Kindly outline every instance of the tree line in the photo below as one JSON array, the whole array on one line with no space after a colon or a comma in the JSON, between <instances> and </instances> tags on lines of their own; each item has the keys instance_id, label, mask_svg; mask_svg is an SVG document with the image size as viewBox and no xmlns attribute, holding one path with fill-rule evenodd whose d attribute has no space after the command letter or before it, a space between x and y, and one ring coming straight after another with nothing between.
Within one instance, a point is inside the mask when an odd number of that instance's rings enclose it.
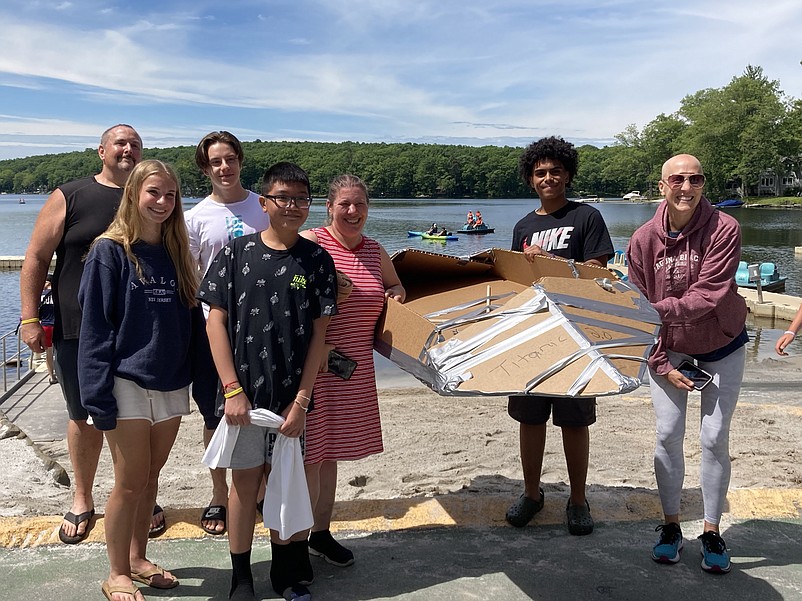
<instances>
[{"instance_id":1,"label":"tree line","mask_svg":"<svg viewBox=\"0 0 802 601\"><path fill-rule=\"evenodd\" d=\"M706 192L712 200L731 195L755 193L757 182L766 172L781 175L802 168L802 101L785 96L778 82L767 79L761 67L750 66L723 88L702 90L684 97L676 113L659 115L641 129L633 124L615 136L616 143L600 148L588 144L579 147L580 167L572 187L571 194L616 197L635 189L656 197L661 166L666 159L680 151L696 155L704 166L708 181ZM512 198L532 195L516 171L521 147L378 143L264 142L243 142L245 159L242 170L243 186L256 191L264 168L282 159L300 164L309 174L314 196L324 196L330 179L345 172L359 175L368 185L373 197L443 197ZM46 155L0 161L0 192L22 193L47 192L67 181L98 172L98 160L95 148L79 152ZM180 176L183 196L203 197L210 191L209 183L194 163L194 146L144 149L143 156L173 163Z\"/></svg>"}]
</instances>

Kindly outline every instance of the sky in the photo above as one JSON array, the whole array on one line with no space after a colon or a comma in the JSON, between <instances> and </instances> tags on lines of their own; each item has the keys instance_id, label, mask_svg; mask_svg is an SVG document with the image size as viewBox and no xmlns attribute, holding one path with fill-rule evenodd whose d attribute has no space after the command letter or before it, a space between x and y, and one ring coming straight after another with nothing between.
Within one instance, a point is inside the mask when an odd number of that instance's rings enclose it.
<instances>
[{"instance_id":1,"label":"sky","mask_svg":"<svg viewBox=\"0 0 802 601\"><path fill-rule=\"evenodd\" d=\"M720 88L742 73L747 65L761 66L789 97L802 98L802 2L795 0L569 0L554 2L538 0L138 0L4 0L0 6L0 159L96 148L103 129L120 122L137 128L146 148L196 144L208 132L225 128L243 141L260 140L399 142L521 146L545 135L559 135L576 144L608 145L631 123L641 128L661 113L675 113L684 97L704 88Z\"/></svg>"}]
</instances>

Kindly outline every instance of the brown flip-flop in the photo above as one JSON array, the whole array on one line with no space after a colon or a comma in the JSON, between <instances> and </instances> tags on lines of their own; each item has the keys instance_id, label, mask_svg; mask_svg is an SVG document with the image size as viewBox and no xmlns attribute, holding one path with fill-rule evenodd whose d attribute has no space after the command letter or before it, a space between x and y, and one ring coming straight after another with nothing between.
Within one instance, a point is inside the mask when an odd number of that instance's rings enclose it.
<instances>
[{"instance_id":1,"label":"brown flip-flop","mask_svg":"<svg viewBox=\"0 0 802 601\"><path fill-rule=\"evenodd\" d=\"M90 530L91 519L96 514L94 509L81 513L77 516L70 511L65 514L63 519L66 521L71 523L76 526L76 534L71 536L65 533L63 523L60 527L58 533L60 541L66 544L77 544L86 538ZM87 522L85 529L83 533L77 533L77 527L83 522Z\"/></svg>"},{"instance_id":2,"label":"brown flip-flop","mask_svg":"<svg viewBox=\"0 0 802 601\"><path fill-rule=\"evenodd\" d=\"M164 569L155 564L153 568L140 572L131 572L131 579L156 589L172 589L179 585L179 580L173 576L174 577L168 579L165 575ZM160 576L167 582L156 584L154 581L154 577Z\"/></svg>"},{"instance_id":3,"label":"brown flip-flop","mask_svg":"<svg viewBox=\"0 0 802 601\"><path fill-rule=\"evenodd\" d=\"M137 586L132 583L130 586L111 586L108 581L104 581L101 588L104 595L108 601L114 601L113 596L115 593L120 594L129 594L136 600L136 594L139 590Z\"/></svg>"}]
</instances>

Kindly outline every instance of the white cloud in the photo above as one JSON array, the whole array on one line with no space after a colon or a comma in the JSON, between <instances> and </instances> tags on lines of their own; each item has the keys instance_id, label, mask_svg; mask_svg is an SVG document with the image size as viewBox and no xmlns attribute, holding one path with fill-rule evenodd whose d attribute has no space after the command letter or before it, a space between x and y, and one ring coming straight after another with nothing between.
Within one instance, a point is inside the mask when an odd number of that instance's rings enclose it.
<instances>
[{"instance_id":1,"label":"white cloud","mask_svg":"<svg viewBox=\"0 0 802 601\"><path fill-rule=\"evenodd\" d=\"M0 8L5 43L0 58L0 89L6 112L31 116L31 127L42 116L48 128L70 113L73 124L102 119L114 109L151 126L153 140L195 140L211 129L189 122L233 123L263 139L308 135L311 139L508 140L557 133L573 139L609 140L631 122L642 126L659 114L674 112L685 95L706 87L721 87L751 63L763 66L767 75L792 92L802 90L802 71L796 51L802 4L795 0L777 0L756 7L745 0L658 0L648 3L632 0L566 0L560 3L537 0L489 0L480 3L451 0L301 0L270 3L242 1L222 6L211 2L166 1L155 13L141 7L115 6L113 14L67 6L56 15L48 4L11 2L14 7ZM5 97L32 98L39 91L45 111L25 101L12 108ZM103 113L89 119L79 111ZM86 122L94 137L99 126Z\"/></svg>"}]
</instances>

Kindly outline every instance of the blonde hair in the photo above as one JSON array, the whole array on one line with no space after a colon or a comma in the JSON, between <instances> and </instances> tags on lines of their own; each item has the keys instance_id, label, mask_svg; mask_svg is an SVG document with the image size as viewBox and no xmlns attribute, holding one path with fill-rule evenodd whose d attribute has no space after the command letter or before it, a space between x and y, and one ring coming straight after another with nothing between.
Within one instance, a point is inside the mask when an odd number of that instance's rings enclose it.
<instances>
[{"instance_id":1,"label":"blonde hair","mask_svg":"<svg viewBox=\"0 0 802 601\"><path fill-rule=\"evenodd\" d=\"M179 293L186 306L193 307L197 305L196 295L199 283L197 266L193 262L189 249L189 241L183 213L178 176L170 165L161 161L150 159L141 162L135 166L128 178L119 207L113 220L108 229L95 240L109 239L121 245L127 256L135 266L138 277L144 277L139 261L132 249L133 244L141 240L143 221L139 209L139 199L141 190L148 177L159 174L168 177L175 183L176 189L175 206L170 216L162 225L162 241L176 269L179 286Z\"/></svg>"}]
</instances>

